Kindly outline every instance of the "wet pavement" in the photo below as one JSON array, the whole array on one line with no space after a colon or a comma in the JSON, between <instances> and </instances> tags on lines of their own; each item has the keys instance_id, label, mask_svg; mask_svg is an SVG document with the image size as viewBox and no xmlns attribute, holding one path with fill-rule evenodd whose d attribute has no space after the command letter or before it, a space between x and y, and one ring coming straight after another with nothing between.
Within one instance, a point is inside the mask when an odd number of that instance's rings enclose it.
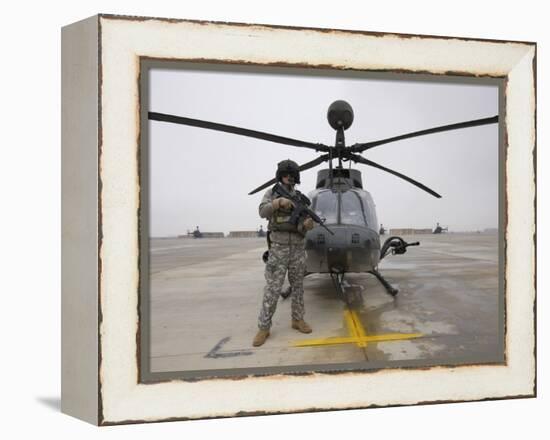
<instances>
[{"instance_id":1,"label":"wet pavement","mask_svg":"<svg viewBox=\"0 0 550 440\"><path fill-rule=\"evenodd\" d=\"M407 241L421 241L421 246L412 248L404 255L388 256L380 263L379 270L399 292L395 298L387 294L375 277L369 274L347 274L345 280L348 304L339 297L329 276L325 274L311 274L304 279L306 319L313 328L313 334L302 334L290 328L290 300L280 299L269 338L263 346L255 348L250 344L257 330L257 320L264 284L262 255L266 247L264 238L182 239L152 239L150 253L150 363L152 372L185 372L192 376L199 371L222 375L269 371L300 371L503 362L503 310L498 281L498 238L496 234L456 234L404 236Z\"/></svg>"}]
</instances>

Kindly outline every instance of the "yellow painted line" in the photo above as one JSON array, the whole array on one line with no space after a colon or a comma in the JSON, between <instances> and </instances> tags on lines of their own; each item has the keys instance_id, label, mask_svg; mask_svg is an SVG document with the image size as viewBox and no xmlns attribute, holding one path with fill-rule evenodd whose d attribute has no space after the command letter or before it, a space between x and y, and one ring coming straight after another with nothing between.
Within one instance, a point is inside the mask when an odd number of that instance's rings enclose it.
<instances>
[{"instance_id":1,"label":"yellow painted line","mask_svg":"<svg viewBox=\"0 0 550 440\"><path fill-rule=\"evenodd\" d=\"M355 344L359 347L366 348L369 342L378 342L404 340L422 337L424 334L416 333L407 334L399 333L395 333L376 335L367 335L366 332L356 311L348 309L344 309L344 319L350 336L346 337L333 337L318 339L312 339L293 342L293 346L297 347L330 345L345 344Z\"/></svg>"},{"instance_id":2,"label":"yellow painted line","mask_svg":"<svg viewBox=\"0 0 550 440\"><path fill-rule=\"evenodd\" d=\"M356 330L357 335L358 333L359 338L364 338L367 336L360 319L356 311L351 311L351 317L354 323ZM366 347L368 343L364 342L358 342L358 346L361 347Z\"/></svg>"},{"instance_id":3,"label":"yellow painted line","mask_svg":"<svg viewBox=\"0 0 550 440\"><path fill-rule=\"evenodd\" d=\"M353 339L357 339L361 337L359 333L354 319L353 312L348 309L347 308L344 312L344 317L349 333ZM363 344L359 345L358 343L358 345L364 347L367 345Z\"/></svg>"},{"instance_id":4,"label":"yellow painted line","mask_svg":"<svg viewBox=\"0 0 550 440\"><path fill-rule=\"evenodd\" d=\"M333 337L321 339L312 339L293 342L293 347L317 346L328 345L347 344L352 343L358 344L365 344L364 347L369 342L382 342L389 341L404 340L422 337L424 334L416 333L407 334L399 333L392 333L390 334L374 335L359 337Z\"/></svg>"}]
</instances>

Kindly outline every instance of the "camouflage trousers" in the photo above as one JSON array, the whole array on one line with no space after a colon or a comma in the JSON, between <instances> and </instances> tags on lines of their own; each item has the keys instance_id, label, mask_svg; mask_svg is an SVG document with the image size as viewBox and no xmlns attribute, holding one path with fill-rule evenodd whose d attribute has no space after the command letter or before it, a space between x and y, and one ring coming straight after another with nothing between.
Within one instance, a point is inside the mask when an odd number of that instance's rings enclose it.
<instances>
[{"instance_id":1,"label":"camouflage trousers","mask_svg":"<svg viewBox=\"0 0 550 440\"><path fill-rule=\"evenodd\" d=\"M272 243L269 253L269 257L265 269L266 286L264 288L262 305L258 321L258 327L265 330L271 327L272 320L287 272L288 270L288 277L291 288L291 301L292 319L297 320L302 320L305 312L303 297L303 280L305 269L305 250L303 244L291 245Z\"/></svg>"}]
</instances>

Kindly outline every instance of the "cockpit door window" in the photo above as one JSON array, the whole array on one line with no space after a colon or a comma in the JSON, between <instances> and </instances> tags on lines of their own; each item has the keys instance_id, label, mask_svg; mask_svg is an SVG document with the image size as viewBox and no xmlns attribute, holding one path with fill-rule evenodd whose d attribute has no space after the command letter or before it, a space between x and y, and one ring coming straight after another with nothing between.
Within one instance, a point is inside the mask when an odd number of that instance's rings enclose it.
<instances>
[{"instance_id":1,"label":"cockpit door window","mask_svg":"<svg viewBox=\"0 0 550 440\"><path fill-rule=\"evenodd\" d=\"M367 220L365 216L363 203L358 194L354 191L346 191L341 194L341 223L362 226L367 226Z\"/></svg>"},{"instance_id":2,"label":"cockpit door window","mask_svg":"<svg viewBox=\"0 0 550 440\"><path fill-rule=\"evenodd\" d=\"M326 223L333 224L338 224L338 194L330 190L326 190L319 193L314 201L314 210L317 215L322 218L326 219Z\"/></svg>"}]
</instances>

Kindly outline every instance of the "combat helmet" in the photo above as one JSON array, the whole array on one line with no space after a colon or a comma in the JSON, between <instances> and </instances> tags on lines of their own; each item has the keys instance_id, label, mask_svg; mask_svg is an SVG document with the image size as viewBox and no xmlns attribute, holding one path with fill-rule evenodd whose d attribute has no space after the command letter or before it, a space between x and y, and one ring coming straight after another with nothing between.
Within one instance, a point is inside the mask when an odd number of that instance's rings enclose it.
<instances>
[{"instance_id":1,"label":"combat helmet","mask_svg":"<svg viewBox=\"0 0 550 440\"><path fill-rule=\"evenodd\" d=\"M294 183L299 184L300 182L300 174L299 165L295 162L289 159L278 162L276 176L277 181L282 181L282 176L286 174L291 175L294 179Z\"/></svg>"}]
</instances>

